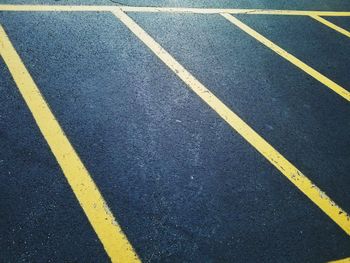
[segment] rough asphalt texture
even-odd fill
[[[130,241],[144,262],[324,262],[350,256],[350,239],[346,234],[195,95],[110,13],[18,13],[2,12],[0,20],[32,76],[99,188]],[[350,212],[350,108],[345,100],[268,49],[218,15],[168,14],[135,14],[128,14],[205,85],[331,197],[346,211]],[[107,262],[108,258],[78,203],[18,91],[4,63],[0,59],[0,148],[0,262]],[[346,88],[350,87],[349,63],[350,39],[306,17],[239,15],[240,19],[311,66]],[[274,3],[267,1],[195,1],[123,1],[128,5],[294,9],[309,10],[350,10],[349,1],[289,1]],[[5,1],[0,3],[67,4],[114,4],[110,1]],[[328,19],[350,31],[350,17]]]

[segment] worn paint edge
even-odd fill
[[[189,72],[170,54],[131,18],[118,7],[112,13],[140,40],[172,71],[196,94],[224,120],[274,166],[292,183],[326,214],[342,229],[350,236],[350,216],[341,208],[328,196],[312,182],[300,171],[274,148],[235,113],[229,108],[207,88]]]
[[[0,24],[0,54],[8,68],[22,96],[34,118],[37,125],[55,157],[84,212],[104,247],[112,262],[140,262],[139,258],[120,227],[86,168],[68,139],[41,93],[11,42],[3,27]]]

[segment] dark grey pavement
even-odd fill
[[[262,0],[253,0],[249,1],[243,0],[234,0],[236,1],[228,0],[217,1],[203,0],[198,1],[184,0],[140,0],[68,0],[1,0],[1,3],[6,4],[30,4],[77,5],[81,4],[88,5],[118,5],[141,6],[158,6],[181,7],[193,7],[216,8],[251,8],[274,9],[290,9],[305,10],[348,11],[350,4],[347,0],[319,0],[309,1],[305,0],[297,1],[290,1],[284,0],[280,1]]]
[[[142,43],[110,13],[1,12],[0,21],[75,149],[86,166],[132,245],[144,262],[321,262],[350,257],[350,237],[306,197],[201,100]],[[345,210],[350,212],[350,108],[348,102],[240,30],[218,15],[129,13],[129,15],[196,77]],[[78,203],[17,89],[3,61],[1,61],[0,95],[0,248],[0,262],[105,262],[109,259]],[[237,17],[287,50],[349,90],[350,39],[307,17],[241,15]],[[208,1],[127,1],[122,4],[149,6],[176,6],[334,10],[350,10],[350,4],[345,1],[309,1],[276,3],[269,1],[227,1],[212,3]],[[68,1],[0,1],[4,3],[68,4]],[[350,30],[350,17],[332,18],[328,20]],[[112,4],[111,1],[69,1],[69,4]]]

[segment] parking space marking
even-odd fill
[[[342,28],[327,20],[317,15],[311,15],[310,17],[325,25],[342,34],[348,37],[350,37],[350,32]]]
[[[250,144],[273,165],[292,183],[350,236],[350,216],[314,184],[300,171],[237,115],[190,73],[173,57],[132,19],[124,12],[130,12],[212,14],[219,14],[269,48],[350,102],[350,92],[306,64],[230,14],[308,16],[350,38],[350,32],[330,22],[322,17],[333,16],[350,16],[350,12],[336,11],[269,10],[265,9],[237,9],[150,7],[82,5],[7,5],[0,4],[0,11],[20,11],[87,12],[111,12],[127,27],[196,94]],[[0,54],[8,68],[20,92],[32,114],[39,128],[61,168],[76,197],[110,258],[114,262],[140,262],[139,258],[108,207],[92,178],[72,146],[49,107],[16,51],[2,26],[0,24]],[[350,262],[350,257],[330,262]]]
[[[309,16],[313,15],[320,16],[350,16],[350,12],[338,11],[317,11],[309,10],[311,11],[299,10],[283,10],[261,9],[243,9],[221,8],[193,8],[171,7],[149,7],[127,6],[118,6],[123,12],[154,12],[177,13],[186,13],[209,14],[218,14],[222,13],[237,14],[254,14],[277,15],[286,15]],[[32,5],[10,4],[0,4],[0,11],[61,11],[74,12],[109,11],[113,11],[116,6],[92,5]]]
[[[224,8],[220,9],[216,8],[193,8],[171,7],[141,7],[125,6],[121,6],[122,11],[127,12],[154,12],[177,13],[182,13],[205,14],[219,14],[223,13],[234,14],[246,14],[269,15],[277,15],[308,16],[312,15],[327,16],[350,16],[350,12],[336,11],[317,11],[309,10],[311,11],[297,10],[283,10],[261,9],[240,9]]]
[[[350,257],[348,258],[343,259],[327,262],[330,263],[350,263]]]
[[[99,12],[103,11],[107,12],[112,11],[110,10],[116,7],[114,6],[106,6],[100,5],[102,6],[86,5],[19,5],[3,4],[1,5],[0,6],[0,11],[10,11],[29,12],[27,11],[34,12],[36,11],[41,12]]]
[[[235,17],[230,14],[220,14],[230,22],[248,34],[267,47],[291,63],[326,86],[348,101],[350,101],[350,92],[325,76],[311,67],[309,66],[299,59],[271,41],[247,25]]]
[[[336,223],[350,236],[350,219],[347,213],[343,210],[313,183],[300,171],[284,157],[257,133],[235,113],[229,108],[188,71],[144,30],[133,20],[118,7],[112,13],[132,32],[162,61],[196,94],[220,116],[224,120],[237,132],[259,152],[287,178],[301,191]]]
[[[93,180],[60,126],[45,100],[12,44],[8,36],[0,24],[0,55],[3,59],[9,70],[23,98],[31,112],[39,128],[50,148],[61,168],[66,178],[88,219],[104,247],[112,262],[139,262],[138,257],[116,221]]]

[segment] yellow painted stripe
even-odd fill
[[[214,14],[224,13],[239,14],[255,14],[278,15],[288,15],[309,16],[313,15],[322,16],[350,16],[350,12],[346,11],[320,11],[292,10],[281,10],[259,9],[239,9],[225,8],[221,9],[215,8],[193,8],[171,7],[149,7],[127,6],[117,6],[126,12],[153,12],[180,13]],[[42,5],[0,4],[0,11],[65,11],[69,12],[80,11],[84,12],[95,11],[112,11],[116,6],[92,5]]]
[[[350,92],[325,76],[311,67],[306,64],[302,61],[286,51],[253,29],[236,18],[229,14],[220,14],[224,17],[229,21],[254,38],[291,63],[323,84],[329,88],[348,101],[350,101]]]
[[[116,9],[113,13],[124,24],[162,61],[194,92],[206,103],[224,120],[246,140],[286,177],[335,222],[350,236],[350,220],[348,214],[337,205],[333,201],[294,166],[238,116],[231,110],[210,91],[190,73],[179,63],[146,32],[134,21],[120,9]]]
[[[122,11],[127,12],[150,12],[181,13],[186,13],[209,14],[218,14],[222,13],[239,14],[256,14],[263,15],[261,14],[268,15],[287,15],[308,16],[312,15],[329,16],[350,16],[350,12],[346,11],[315,11],[309,10],[311,11],[301,10],[283,10],[261,9],[239,9],[225,8],[221,9],[215,8],[193,8],[171,7],[145,7],[125,6],[121,6]]]
[[[39,90],[16,51],[2,26],[0,24],[0,54],[7,66],[17,86],[34,118],[39,128],[61,168],[74,193],[96,233],[101,241],[107,253],[113,262],[139,262],[138,258],[132,247],[113,216],[97,187],[63,131]]]
[[[22,11],[24,12],[28,11],[33,12],[39,11],[39,12],[43,11],[58,12],[62,11],[67,12],[96,12],[111,11],[116,6],[109,6],[79,5],[24,5],[0,4],[0,11]]]
[[[350,263],[350,257],[348,258],[343,259],[332,261],[328,262],[330,263]]]
[[[319,16],[315,15],[311,15],[310,17],[327,26],[344,35],[348,37],[350,37],[350,32],[338,26]]]

